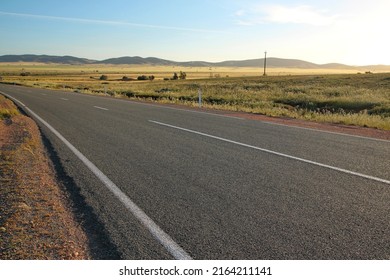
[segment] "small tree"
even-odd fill
[[[152,75],[150,77],[149,75],[149,80],[152,81],[156,78],[154,77],[156,76]]]
[[[106,75],[101,75],[99,79],[102,80],[108,80],[108,76]]]
[[[172,80],[178,80],[178,76],[176,72],[175,72],[173,76]]]
[[[181,71],[180,70],[180,74],[179,78],[182,79],[186,79],[186,73]]]

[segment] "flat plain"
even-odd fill
[[[71,65],[14,63],[14,64],[0,64],[0,74],[2,82],[42,88],[81,92],[86,94],[109,95],[120,98],[148,100],[156,102],[180,104],[191,106],[198,106],[198,95],[201,90],[203,107],[299,119],[322,122],[352,125],[390,130],[390,73],[357,72],[353,70],[269,68],[266,76],[262,76],[262,68],[228,67],[192,67],[137,65]],[[181,71],[186,73],[186,79],[172,80],[174,72],[180,75]],[[143,76],[147,80],[137,80]],[[152,75],[154,80],[148,80]]]

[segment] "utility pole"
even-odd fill
[[[265,50],[264,64],[264,71],[263,76],[266,76],[266,63],[267,53]]]

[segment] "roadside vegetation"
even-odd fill
[[[3,78],[3,82],[13,83],[36,87],[74,91],[90,94],[108,94],[115,97],[145,100],[167,103],[182,104],[190,106],[197,106],[199,89],[202,89],[203,107],[210,108],[246,112],[271,116],[293,118],[321,122],[335,123],[390,130],[390,74],[386,73],[373,74],[369,71],[362,74],[328,74],[320,73],[305,75],[284,75],[289,69],[273,70],[269,76],[261,76],[253,77],[259,69],[199,68],[182,69],[165,67],[153,67],[127,68],[120,66],[96,69],[72,68],[61,66],[49,70],[45,68],[8,69],[8,73],[3,65],[0,74]],[[20,76],[22,72],[30,72],[29,76]],[[172,73],[181,73],[176,76]]]
[[[33,120],[21,114],[11,101],[0,95],[0,260],[11,259],[89,259],[87,237],[73,216],[68,204],[68,199],[55,179],[55,175],[44,149],[38,128]]]
[[[12,118],[12,117],[20,114],[18,109],[14,106],[13,102],[8,99],[7,99],[0,95],[0,121],[5,120],[3,119],[8,119]]]

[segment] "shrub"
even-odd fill
[[[131,81],[132,79],[126,76],[123,76],[121,80],[124,81]]]
[[[130,91],[125,92],[121,93],[128,97],[135,97],[136,96],[134,92]]]
[[[181,71],[180,70],[180,74],[179,78],[182,79],[186,79],[186,73]]]
[[[148,77],[144,75],[140,76],[139,77],[138,75],[137,80],[149,80],[149,77]]]
[[[108,80],[108,76],[106,75],[101,75],[99,79],[102,80]]]

